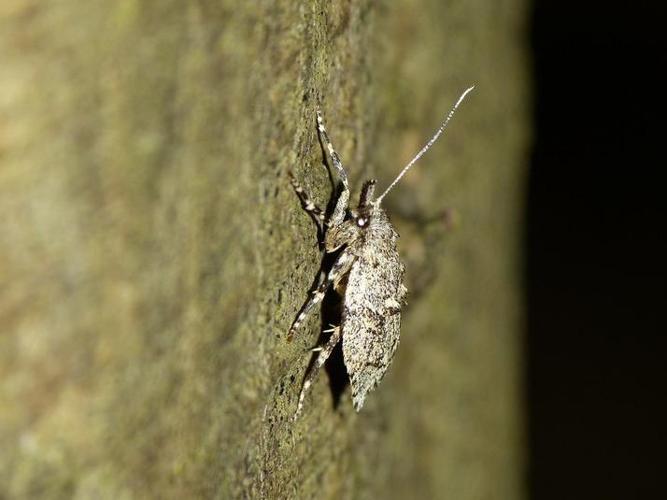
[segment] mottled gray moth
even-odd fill
[[[459,105],[474,86],[464,91],[432,138],[402,170],[396,178],[380,196],[373,199],[376,180],[368,180],[362,186],[358,205],[355,209],[349,206],[350,193],[346,171],[328,136],[321,114],[317,110],[317,128],[323,143],[326,147],[340,182],[339,194],[329,216],[314,203],[290,172],[291,183],[305,210],[313,217],[323,238],[324,250],[327,254],[338,253],[334,263],[310,294],[290,328],[287,339],[291,340],[298,329],[315,305],[321,302],[327,292],[332,286],[342,299],[341,323],[324,332],[332,334],[325,344],[312,350],[318,354],[304,379],[294,418],[302,411],[304,399],[318,372],[338,343],[342,339],[343,358],[350,381],[354,408],[358,411],[362,408],[367,394],[380,382],[392,360],[399,341],[401,310],[407,290],[403,283],[404,267],[397,249],[398,236],[381,205],[383,199],[413,165],[433,144],[443,132]]]

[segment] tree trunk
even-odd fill
[[[522,493],[520,354],[519,245],[528,115],[523,30],[525,2],[398,1],[394,2],[246,2],[198,0],[52,2],[8,0],[0,8],[0,458],[0,496],[11,498],[241,498],[518,498]],[[314,225],[301,209],[285,173],[291,168],[318,202],[325,205],[331,192],[316,131],[314,109],[321,106],[331,137],[349,171],[354,198],[363,179],[377,175],[382,190],[435,130],[461,91],[471,83],[478,84],[441,139],[387,199],[387,209],[402,237],[399,244],[407,264],[408,306],[404,309],[401,344],[387,376],[357,415],[346,388],[335,405],[341,371],[335,362],[317,378],[299,421],[289,422],[321,323],[313,316],[290,344],[284,338],[316,275],[320,261]],[[454,232],[424,221],[448,207],[459,216]]]

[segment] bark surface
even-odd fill
[[[86,1],[5,0],[0,6],[0,443],[0,498],[518,498],[522,493],[519,243],[529,112],[524,48],[524,1],[464,2],[449,0],[262,2],[154,0]],[[308,397],[301,420],[289,422],[321,320],[312,317],[290,345],[284,337],[315,276],[320,262],[314,226],[300,207],[285,174],[291,167],[316,200],[324,205],[331,193],[316,133],[314,109],[319,104],[355,191],[368,176],[377,176],[381,191],[435,130],[461,91],[471,83],[478,84],[441,139],[387,199],[385,205],[401,236],[399,247],[406,261],[409,306],[404,309],[401,346],[385,380],[356,415],[347,388],[335,407],[330,386],[337,376],[322,372]],[[453,232],[423,220],[449,206],[459,222]]]

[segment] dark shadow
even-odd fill
[[[663,486],[666,409],[665,400],[667,333],[664,320],[667,246],[665,239],[665,136],[664,90],[667,86],[667,43],[663,34],[665,9],[662,2],[559,2],[537,1],[532,14],[531,38],[535,73],[535,138],[527,208],[527,295],[528,315],[526,380],[529,428],[529,491],[532,499],[658,498]]]
[[[341,339],[332,352],[324,367],[329,378],[330,389],[332,394],[333,406],[335,410],[340,403],[342,395],[349,383],[349,377],[344,362]],[[342,299],[334,290],[330,290],[323,301],[322,306],[322,331],[328,329],[333,325],[341,325],[341,313]],[[321,333],[319,342],[325,343],[330,334]]]

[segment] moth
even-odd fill
[[[339,193],[332,212],[329,216],[312,201],[290,171],[291,183],[304,208],[316,222],[319,234],[323,236],[324,250],[327,254],[337,253],[337,257],[326,276],[322,277],[299,312],[288,333],[286,340],[290,341],[314,307],[323,300],[326,293],[332,286],[342,299],[341,323],[324,332],[331,334],[326,343],[313,349],[317,357],[305,376],[294,418],[298,418],[303,408],[304,399],[319,370],[330,356],[335,346],[342,340],[343,358],[349,376],[354,409],[360,412],[368,393],[378,385],[390,365],[399,342],[401,310],[407,290],[403,282],[405,269],[397,249],[398,236],[381,204],[384,198],[412,166],[440,137],[456,110],[474,86],[463,92],[435,134],[379,197],[374,198],[376,180],[367,180],[362,187],[357,208],[349,208],[350,193],[346,171],[328,136],[320,111],[317,111],[317,126],[322,142],[326,147],[340,182]]]

